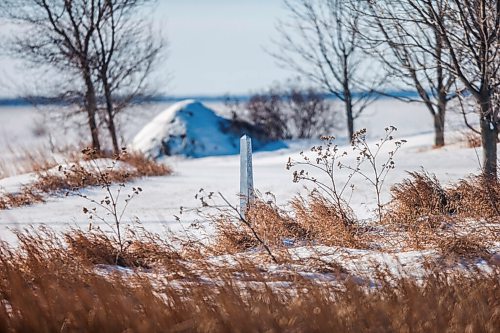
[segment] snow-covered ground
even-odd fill
[[[131,202],[124,217],[125,223],[139,219],[143,226],[149,230],[161,233],[168,229],[182,233],[197,216],[193,214],[182,215],[180,223],[176,221],[180,207],[194,208],[199,206],[199,201],[194,197],[202,187],[208,192],[220,192],[237,205],[239,186],[239,157],[234,155],[193,159],[180,157],[168,157],[163,161],[173,167],[174,175],[137,180],[127,187],[140,186],[144,191]],[[424,107],[390,100],[382,100],[369,107],[357,124],[358,128],[367,127],[370,140],[374,141],[383,134],[386,126],[393,125],[399,129],[395,136],[408,140],[396,157],[396,169],[389,173],[383,195],[384,200],[388,199],[390,185],[406,177],[406,171],[414,171],[423,168],[436,175],[444,183],[454,181],[479,170],[480,149],[466,148],[463,142],[457,140],[459,119],[458,115],[450,115],[449,132],[447,137],[449,145],[441,149],[432,149],[433,140],[432,119]],[[78,135],[65,133],[61,128],[43,122],[44,117],[31,108],[0,109],[0,153],[4,158],[4,163],[15,163],[16,156],[12,152],[22,149],[48,149],[51,137],[53,142],[78,143]],[[82,209],[93,205],[78,196],[48,198],[46,203],[25,207],[0,211],[0,239],[11,241],[14,235],[8,230],[45,224],[59,230],[74,226],[85,228],[89,222]],[[275,195],[279,204],[283,205],[299,192],[305,191],[302,184],[292,183],[292,173],[285,168],[288,158],[299,159],[299,153],[317,142],[310,140],[289,142],[289,148],[268,152],[261,152],[254,155],[254,180],[256,188],[262,193],[271,192]],[[132,111],[121,125],[126,139],[130,140],[142,127],[166,106],[156,105]],[[365,182],[357,179],[355,193],[352,198],[351,203],[360,218],[369,218],[376,204],[375,193]],[[0,190],[13,191],[23,182],[29,181],[29,175],[0,179]],[[99,200],[105,196],[101,188],[91,188],[84,190],[88,197]],[[46,131],[41,135],[35,131],[36,127],[45,127]],[[219,110],[223,107],[213,103],[212,108]],[[346,142],[341,138],[344,134],[339,132],[339,142]],[[356,156],[351,156],[351,162]]]

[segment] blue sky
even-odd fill
[[[173,95],[205,95],[242,94],[252,92],[267,87],[276,81],[282,81],[292,74],[278,67],[272,57],[264,49],[272,49],[272,38],[276,36],[275,24],[279,18],[287,15],[280,0],[159,0],[153,14],[154,27],[159,28],[168,41],[168,57],[163,66],[157,69],[160,84],[159,91],[164,94]],[[13,97],[34,81],[38,82],[43,78],[35,78],[23,70],[25,65],[2,56],[0,60],[0,97]],[[163,79],[169,77],[168,81]]]
[[[265,52],[265,48],[272,48],[272,38],[276,36],[275,25],[278,18],[285,15],[281,0],[160,0],[155,19],[169,41],[169,57],[166,63],[166,69],[173,76],[168,85],[168,91],[172,94],[208,94],[245,93],[263,88],[275,81],[284,79],[291,74],[279,68],[272,57]]]

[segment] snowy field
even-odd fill
[[[390,185],[407,177],[406,171],[417,171],[422,168],[434,174],[444,183],[455,181],[479,170],[480,149],[467,148],[461,139],[460,116],[449,112],[447,127],[447,147],[440,149],[433,149],[432,117],[422,105],[408,104],[391,100],[381,100],[370,106],[356,123],[357,128],[368,128],[368,140],[373,142],[382,135],[386,126],[392,125],[399,128],[395,136],[408,141],[396,156],[396,169],[389,173],[383,196],[384,200],[388,199]],[[173,167],[174,175],[137,180],[127,187],[140,186],[144,192],[131,202],[123,220],[129,222],[139,220],[146,229],[160,233],[167,231],[182,232],[198,217],[193,214],[184,214],[179,224],[174,216],[179,215],[180,207],[194,208],[200,205],[194,197],[202,187],[206,191],[220,192],[234,204],[238,203],[239,179],[239,155],[193,159],[178,157],[165,158],[164,162]],[[18,161],[23,151],[40,151],[50,153],[50,147],[78,144],[79,134],[68,130],[42,112],[26,107],[15,108],[0,108],[0,161],[5,169]],[[85,229],[89,222],[81,210],[92,205],[80,197],[71,195],[67,197],[51,197],[46,203],[0,211],[0,236],[2,240],[13,241],[12,229],[22,229],[30,226],[47,225],[57,230],[62,230],[71,226]],[[310,140],[288,142],[288,148],[270,152],[261,152],[254,155],[254,180],[256,188],[262,193],[271,192],[276,196],[278,204],[284,205],[293,197],[304,190],[303,184],[293,184],[292,173],[285,168],[288,158],[299,159],[300,150],[306,151],[318,141]],[[131,110],[121,124],[124,138],[129,142],[144,125],[169,105],[155,105]],[[374,191],[364,181],[356,180],[356,188],[351,203],[360,219],[372,217],[376,202]],[[11,192],[30,179],[30,175],[16,175],[0,179],[0,190]],[[85,194],[98,201],[105,196],[100,188],[85,189]],[[210,108],[222,112],[223,105],[207,103]],[[337,134],[340,143],[345,143],[344,130]],[[55,157],[61,159],[56,152]]]

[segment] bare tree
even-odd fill
[[[445,42],[437,27],[426,23],[419,20],[419,14],[406,1],[385,0],[387,1],[365,1],[366,6],[357,6],[352,9],[360,11],[366,19],[362,21],[373,29],[362,29],[364,39],[371,46],[370,50],[376,53],[388,71],[389,75],[404,86],[416,89],[419,99],[407,97],[400,97],[400,99],[410,102],[420,102],[424,104],[434,119],[435,147],[445,146],[445,116],[448,103],[456,95],[452,93],[455,77],[444,64],[450,60]],[[444,22],[447,18],[447,0],[434,0],[436,14]],[[422,45],[428,50],[433,51],[432,56],[427,52],[413,47],[414,42]],[[423,4],[422,12],[430,15],[433,9]]]
[[[164,44],[162,40],[154,36],[145,16],[140,14],[143,6],[154,3],[154,0],[6,0],[3,4],[8,17],[20,26],[20,33],[13,39],[12,48],[15,54],[36,65],[49,67],[59,77],[50,79],[54,82],[64,77],[67,87],[57,86],[60,90],[56,96],[68,103],[82,105],[77,109],[85,111],[92,139],[92,148],[101,152],[102,144],[99,135],[99,119],[104,122],[108,130],[115,153],[120,152],[115,118],[117,114],[137,98],[147,92],[147,79],[163,48]]]
[[[496,0],[447,0],[443,4],[446,15],[440,15],[440,1],[430,0],[404,0],[418,16],[418,23],[433,27],[445,44],[450,56],[439,60],[447,69],[451,71],[477,102],[480,121],[481,138],[483,149],[483,173],[486,177],[497,178],[497,143],[499,119],[498,108],[494,104],[494,96],[499,86],[500,64],[500,2]],[[415,39],[411,45],[415,49],[433,56],[434,58],[439,59],[435,51]]]
[[[96,22],[103,14],[97,5],[97,0],[76,0],[72,1],[58,0],[3,0],[3,10],[13,22],[20,25],[21,31],[13,40],[12,49],[20,57],[32,63],[42,66],[49,66],[74,80],[81,81],[84,88],[83,107],[87,115],[87,120],[92,140],[92,147],[100,152],[101,148],[96,117],[97,117],[97,100],[96,89],[92,74],[91,44]],[[70,90],[60,95],[74,95]]]
[[[157,0],[107,0],[98,2],[104,14],[101,21],[97,22],[92,46],[95,53],[94,64],[98,82],[102,92],[104,104],[104,120],[110,135],[114,152],[119,154],[120,150],[116,122],[116,116],[139,97],[144,97],[148,92],[148,84],[147,79],[155,65],[158,61],[165,44],[161,38],[153,34],[150,26],[145,18],[137,13],[139,8],[153,3]]]
[[[360,13],[349,9],[344,0],[283,0],[291,19],[279,23],[278,28],[280,35],[280,40],[276,42],[279,50],[272,55],[284,66],[288,67],[311,80],[336,97],[343,103],[346,117],[349,139],[353,138],[355,120],[369,104],[378,97],[374,92],[379,88],[382,81],[377,75],[377,71],[369,68],[373,64],[373,60],[368,58],[361,48],[361,42],[359,30],[349,28],[359,26]]]

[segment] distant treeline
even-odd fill
[[[246,102],[252,97],[251,93],[246,95],[196,95],[174,96],[163,95],[143,97],[134,99],[136,103],[163,103],[176,102],[188,99],[192,99],[204,102],[224,102],[229,99],[233,100],[237,100],[241,102]],[[38,105],[64,105],[68,103],[68,101],[64,101],[56,97],[51,97],[35,96],[37,97],[21,98],[0,98],[0,107],[12,107]],[[415,91],[389,91],[385,92],[370,92],[371,95],[377,95],[381,98],[417,98],[419,94]],[[332,94],[324,94],[325,99],[336,100],[336,96]],[[368,93],[355,93],[355,95],[365,95]]]

